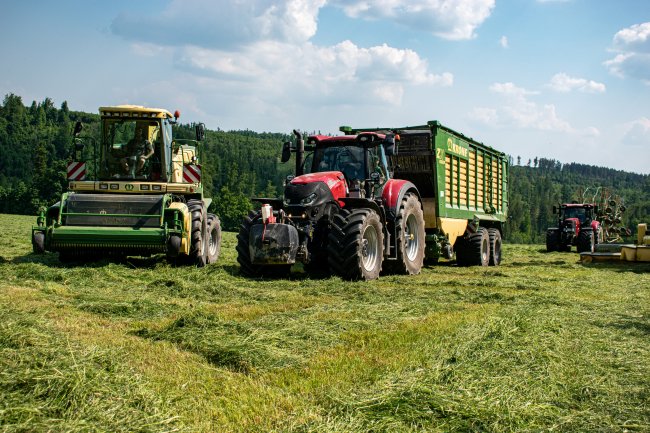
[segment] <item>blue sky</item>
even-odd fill
[[[114,0],[110,2],[25,0],[20,2],[4,2],[0,20],[1,94],[18,93],[26,104],[51,97],[57,106],[66,99],[71,109],[95,112],[100,105],[129,103],[181,110],[183,122],[202,121],[210,128],[289,132],[294,128],[336,134],[340,125],[359,127],[418,125],[433,119],[522,160],[542,157],[650,174],[650,3],[646,0],[346,0]]]

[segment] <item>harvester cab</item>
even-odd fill
[[[76,123],[73,133],[73,147],[68,168],[69,191],[64,193],[60,201],[42,213],[33,229],[34,252],[57,251],[62,260],[113,255],[149,255],[153,253],[166,253],[169,258],[176,260],[180,258],[200,266],[216,261],[219,253],[221,234],[219,218],[207,212],[212,200],[204,196],[200,165],[205,128],[202,123],[195,126],[196,139],[173,139],[172,128],[180,116],[177,110],[173,116],[168,110],[129,105],[100,108],[100,138],[81,135],[83,124]]]
[[[572,246],[576,246],[578,252],[593,252],[596,245],[602,241],[602,232],[599,221],[597,221],[598,207],[590,203],[568,203],[557,206],[553,206],[553,213],[558,215],[557,223],[557,227],[548,228],[546,234],[546,243],[547,251],[570,251]]]

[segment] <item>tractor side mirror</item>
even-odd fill
[[[552,210],[553,212],[553,214],[557,214],[558,208],[557,210],[557,206],[553,206]]]
[[[204,140],[205,136],[205,125],[202,123],[200,123],[195,126],[196,141],[200,141]]]
[[[392,156],[396,154],[396,147],[395,136],[392,134],[388,134],[385,139],[384,142],[384,149],[387,156]]]
[[[82,125],[81,121],[77,121],[75,124],[73,132],[73,136],[75,136],[75,137],[79,135],[83,128],[83,123]]]
[[[281,160],[282,163],[286,163],[290,159],[291,153],[291,143],[288,141],[283,144]]]

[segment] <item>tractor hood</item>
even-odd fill
[[[330,190],[334,199],[338,200],[347,196],[347,188],[344,175],[339,171],[328,171],[326,172],[320,172],[307,174],[298,176],[291,180],[290,185],[305,185],[320,182],[324,183]],[[343,206],[343,202],[339,201],[339,205]]]

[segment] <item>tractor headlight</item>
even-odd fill
[[[311,204],[316,200],[317,196],[317,195],[315,192],[308,195],[308,196],[302,199],[301,198],[300,204],[304,206],[310,205]]]

